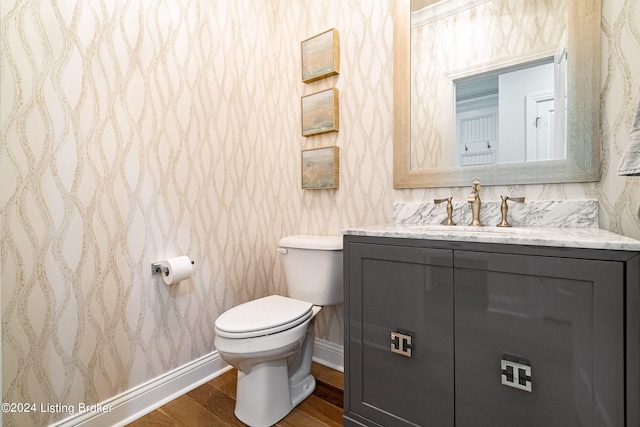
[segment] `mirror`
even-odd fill
[[[473,29],[467,23],[463,32],[450,22],[471,18],[478,19],[496,7],[511,27],[534,2],[543,0],[524,0],[516,3],[508,0],[443,0],[412,14],[409,0],[394,0],[394,188],[414,188],[467,186],[477,175],[485,185],[499,185],[597,181],[599,177],[599,137],[600,1],[584,3],[580,0],[567,0],[567,27],[526,36],[543,41],[524,49],[522,40],[513,36],[499,43],[489,30],[494,24],[484,22],[480,29]],[[531,72],[538,67],[550,67],[555,85],[549,89],[535,88],[517,92],[506,89],[488,95],[487,88],[494,86],[508,88],[507,80],[512,79],[511,86],[521,89],[523,85],[511,77]],[[514,124],[514,116],[524,123],[529,121],[549,130],[544,137],[528,135],[525,128],[513,131],[509,137],[499,129],[499,123]],[[490,123],[495,115],[494,130],[482,135],[465,136],[464,126]],[[422,45],[411,47],[412,26],[428,27],[419,37]],[[469,53],[470,41],[483,38],[492,39],[486,47],[474,46]],[[510,5],[517,4],[517,18],[505,18],[503,12]],[[549,105],[550,116],[533,113],[541,105]],[[506,107],[508,97],[515,98],[518,109]],[[511,111],[511,118],[502,115],[498,110]],[[446,28],[437,32],[435,23]],[[463,66],[456,58],[465,58]],[[537,16],[536,21],[548,21]]]

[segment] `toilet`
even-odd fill
[[[311,373],[311,365],[315,339],[314,319],[323,306],[343,303],[342,252],[342,236],[318,236],[296,235],[281,238],[277,251],[282,261],[287,287],[288,297],[273,295],[247,302],[230,309],[218,317],[215,323],[215,337],[214,344],[222,359],[238,370],[235,416],[241,421],[253,427],[271,426],[283,418],[315,390],[315,380]]]

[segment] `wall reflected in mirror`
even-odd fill
[[[410,162],[412,170],[443,168],[564,159],[566,155],[567,62],[566,39],[568,9],[566,0],[547,2],[543,0],[441,0],[411,0],[411,65]]]
[[[462,79],[453,82],[455,97],[454,144],[452,152],[454,166],[463,166],[562,159],[566,158],[566,69],[561,62],[557,67],[553,57],[541,60]]]

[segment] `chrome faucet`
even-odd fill
[[[467,202],[471,204],[472,216],[472,221],[468,226],[483,226],[480,220],[481,204],[481,200],[479,195],[481,187],[479,178],[474,178],[472,187],[472,191],[467,197]]]

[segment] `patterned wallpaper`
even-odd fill
[[[337,234],[343,228],[391,221],[393,201],[419,201],[450,193],[462,198],[469,189],[392,190],[392,24],[389,0],[245,0],[119,1],[3,0],[0,6],[1,30],[0,241],[3,402],[95,403],[104,400],[213,351],[213,323],[219,314],[233,305],[271,293],[287,292],[275,248],[280,237],[292,233]],[[485,199],[492,200],[504,191],[533,198],[598,198],[602,204],[601,226],[640,239],[640,179],[614,176],[617,163],[626,143],[640,82],[640,40],[637,32],[640,0],[604,0],[602,109],[603,179],[600,183],[485,188]],[[333,26],[341,33],[341,75],[306,85],[300,81],[299,42]],[[333,86],[340,90],[340,132],[306,138],[300,136],[299,109],[300,96]],[[340,149],[340,190],[300,191],[300,149],[339,145]],[[184,253],[196,261],[193,277],[169,288],[151,276],[150,262]],[[323,310],[317,324],[319,338],[342,343],[342,312],[340,306]],[[65,417],[64,413],[3,414],[5,426],[45,425]]]

